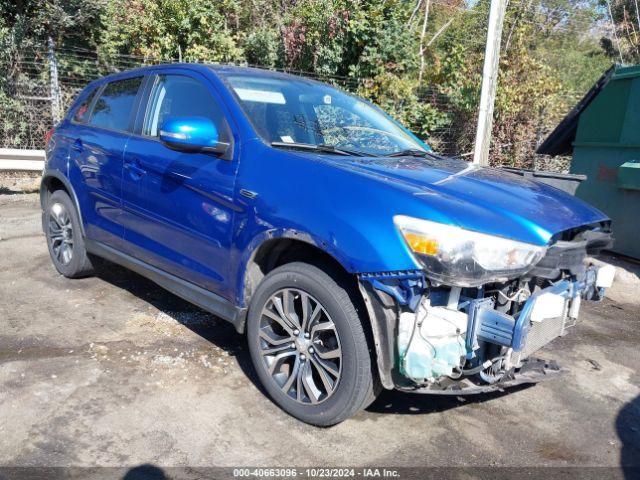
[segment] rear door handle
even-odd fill
[[[82,152],[83,150],[83,144],[81,139],[77,139],[73,142],[72,149],[78,152]]]

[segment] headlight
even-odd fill
[[[450,285],[470,287],[481,285],[485,283],[502,281],[522,275],[532,268],[545,254],[547,248],[472,231],[457,227],[434,222],[400,215],[394,217],[394,222],[410,248],[423,265],[430,280]]]

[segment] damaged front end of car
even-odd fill
[[[384,387],[433,394],[473,394],[498,390],[525,383],[534,383],[563,374],[565,370],[554,363],[534,358],[533,354],[577,324],[582,300],[601,300],[613,280],[614,268],[593,258],[602,250],[611,246],[612,239],[608,222],[576,228],[555,235],[547,246],[541,247],[400,216],[395,222],[407,244],[424,268],[410,271],[360,274],[359,283],[371,321],[381,383]]]

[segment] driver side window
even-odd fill
[[[229,130],[221,109],[211,94],[201,82],[188,76],[170,74],[168,75],[158,75],[151,92],[142,131],[145,136],[157,137],[159,129],[166,120],[173,117],[201,117],[208,118],[217,126],[221,142],[229,142]]]

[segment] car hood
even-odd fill
[[[603,213],[574,196],[555,188],[497,168],[480,167],[461,160],[445,158],[387,157],[333,157],[331,161],[343,168],[362,175],[373,176],[385,182],[409,188],[414,196],[422,198],[425,202],[437,205],[439,218],[445,217],[449,223],[465,228],[538,244],[546,244],[557,233],[573,228],[608,220]]]

